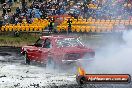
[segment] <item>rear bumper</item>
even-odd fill
[[[94,58],[90,58],[88,59],[83,59],[71,60],[62,60],[63,65],[64,64],[71,63],[84,62],[91,62],[95,59]]]

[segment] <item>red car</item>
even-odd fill
[[[21,52],[25,57],[25,62],[28,64],[30,64],[30,61],[35,61],[46,64],[59,64],[70,63],[75,62],[80,59],[83,59],[84,56],[88,57],[85,59],[92,58],[95,56],[95,52],[93,51],[94,50],[85,46],[79,41],[77,37],[73,37],[60,35],[61,36],[57,35],[52,35],[54,36],[43,36],[38,39],[34,45],[24,46],[22,48],[22,52]]]

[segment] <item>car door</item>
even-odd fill
[[[41,53],[42,51],[41,56],[41,61],[46,62],[47,59],[49,55],[51,50],[52,50],[52,43],[51,39],[47,38],[46,38],[43,43],[43,45],[41,49]],[[49,43],[48,42],[48,46],[47,46],[46,42],[47,44],[47,39]]]
[[[33,56],[35,57],[33,57],[35,61],[39,61],[41,59],[42,49],[43,41],[45,40],[41,39],[38,39],[35,44],[35,47],[33,51]]]
[[[35,60],[35,56],[34,52],[36,49],[35,50],[36,47],[35,46],[31,46],[27,49],[28,57],[30,60]]]

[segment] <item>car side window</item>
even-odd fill
[[[51,48],[52,47],[51,40],[48,38],[46,38],[43,45],[43,48]]]
[[[38,39],[35,44],[36,47],[42,47],[43,41],[42,39]]]

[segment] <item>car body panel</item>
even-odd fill
[[[68,46],[64,47],[66,46],[61,47],[57,45],[57,41],[59,40],[60,41],[64,39],[64,40],[71,39],[75,39],[72,41],[75,41],[79,38],[75,37],[67,36],[59,35],[61,36],[56,35],[54,36],[43,36],[39,38],[43,41],[44,41],[48,38],[50,41],[50,48],[38,47],[34,46],[36,45],[28,46],[24,46],[22,47],[22,51],[21,53],[27,52],[28,56],[29,59],[33,61],[42,62],[46,63],[45,62],[47,61],[48,57],[49,57],[53,58],[55,62],[60,63],[62,63],[64,59],[65,61],[68,60],[66,61],[74,60],[76,61],[78,59],[84,58],[82,57],[88,54],[88,53],[91,54],[90,57],[94,57],[95,55],[95,54],[94,50],[83,45],[72,46]],[[63,44],[66,41],[62,41]],[[80,42],[79,44],[81,44]]]

